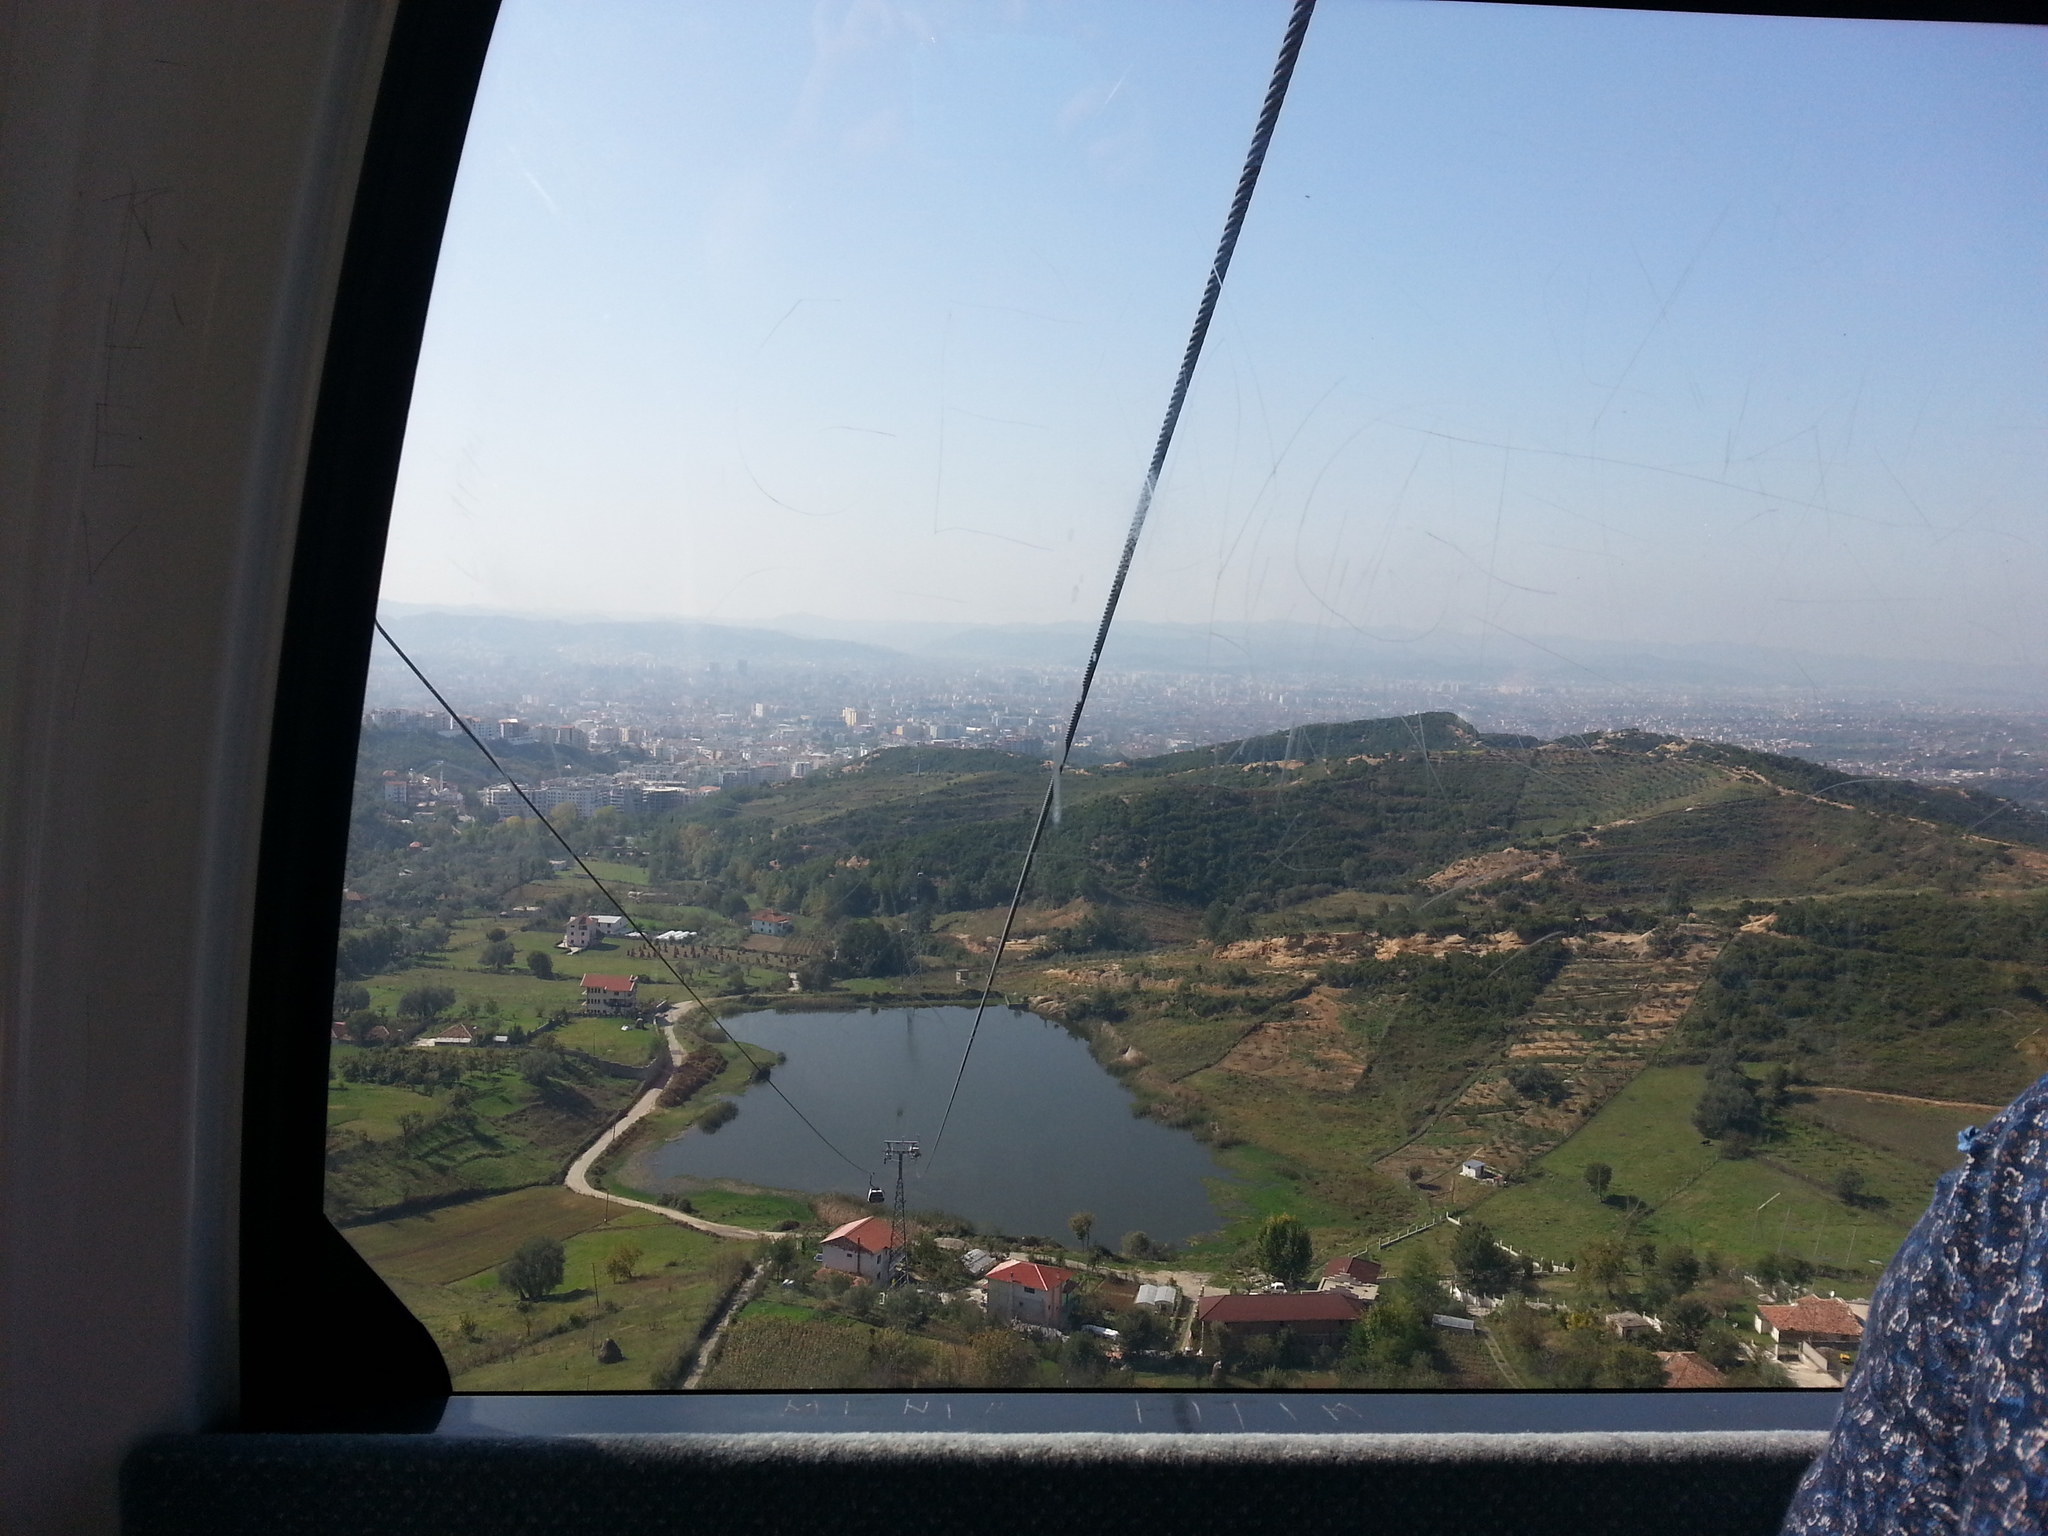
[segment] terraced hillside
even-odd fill
[[[1420,1168],[1421,1182],[1446,1190],[1459,1162],[1472,1156],[1512,1173],[1569,1137],[1664,1049],[1707,976],[1725,941],[1707,925],[1689,924],[1654,950],[1649,935],[1605,935],[1571,942],[1571,959],[1513,1027],[1501,1059],[1481,1073],[1415,1141],[1378,1161],[1383,1174],[1405,1178]]]

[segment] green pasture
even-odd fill
[[[645,1065],[656,1051],[661,1038],[658,1028],[643,1028],[626,1020],[602,1016],[575,1019],[549,1032],[549,1037],[564,1047],[636,1068]]]
[[[327,1125],[331,1131],[345,1126],[374,1140],[386,1140],[398,1136],[401,1116],[431,1112],[435,1097],[406,1086],[359,1083],[332,1083],[328,1090]]]
[[[450,1363],[459,1390],[510,1391],[645,1389],[659,1369],[695,1337],[713,1303],[735,1275],[746,1250],[654,1214],[625,1209],[551,1186],[470,1202],[433,1213],[349,1230],[348,1237],[431,1331]],[[497,1282],[495,1270],[528,1236],[552,1236],[565,1242],[565,1277],[557,1292],[524,1308]],[[606,1260],[627,1245],[641,1250],[634,1278],[616,1282],[606,1273]],[[616,1340],[626,1358],[612,1366],[598,1363],[597,1350],[606,1337]]]
[[[1758,1157],[1730,1161],[1699,1137],[1689,1121],[1704,1076],[1698,1067],[1647,1068],[1572,1137],[1531,1165],[1520,1182],[1480,1199],[1471,1210],[1504,1242],[1541,1260],[1569,1261],[1595,1238],[1616,1237],[1687,1243],[1753,1261],[1766,1252],[1782,1251],[1874,1275],[1900,1244],[1927,1195],[1902,1159],[1883,1160],[1841,1138],[1826,1142],[1822,1128],[1793,1125],[1783,1140],[1765,1144]],[[1825,1187],[1845,1161],[1864,1171],[1882,1205],[1848,1207]],[[1604,1199],[1593,1195],[1582,1178],[1583,1168],[1600,1161],[1613,1168],[1613,1183]]]

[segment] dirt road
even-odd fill
[[[661,1205],[613,1194],[590,1183],[589,1169],[634,1126],[659,1107],[661,1089],[657,1086],[647,1091],[592,1143],[571,1165],[563,1181],[570,1191],[625,1207],[647,1211],[715,1236],[740,1240],[772,1239],[786,1235],[717,1223]],[[684,1002],[673,1007],[662,1027],[674,1061],[686,1054],[676,1034],[677,1021],[696,1005]]]

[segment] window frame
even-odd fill
[[[1839,1391],[1144,1394],[1049,1392],[455,1394],[433,1338],[322,1214],[324,1103],[333,959],[348,838],[356,725],[336,731],[336,710],[363,697],[391,506],[438,253],[499,0],[399,0],[362,166],[325,353],[292,565],[271,729],[257,875],[242,1109],[240,1311],[243,1430],[391,1430],[461,1434],[942,1428],[1145,1431],[1146,1404],[1181,1423],[1216,1401],[1275,1406],[1304,1427],[1324,1418],[1353,1432],[1707,1431],[1820,1429],[1833,1422]],[[1573,8],[1956,23],[2046,24],[2038,3],[1750,4],[1534,0]],[[324,1338],[318,1369],[273,1342],[300,1333],[314,1315]],[[938,1422],[912,1403],[936,1404],[974,1422]],[[983,1408],[997,1400],[1018,1405],[1001,1426]],[[836,1414],[785,1410],[786,1402],[835,1404]]]

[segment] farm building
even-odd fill
[[[1228,1343],[1285,1332],[1299,1340],[1337,1344],[1365,1312],[1364,1302],[1343,1290],[1296,1293],[1223,1295],[1207,1298],[1197,1308],[1202,1354],[1219,1355]]]
[[[1059,1329],[1066,1328],[1068,1298],[1076,1279],[1074,1272],[1055,1266],[1012,1259],[989,1270],[986,1279],[989,1318]]]
[[[770,936],[787,936],[794,932],[794,919],[777,911],[766,909],[750,913],[749,924],[752,933]]]
[[[426,1046],[453,1045],[469,1045],[477,1043],[479,1033],[468,1024],[459,1022],[440,1027],[432,1034],[417,1043]]]
[[[826,1236],[814,1258],[821,1266],[866,1280],[886,1279],[896,1259],[891,1222],[879,1217],[863,1217],[847,1222]]]

